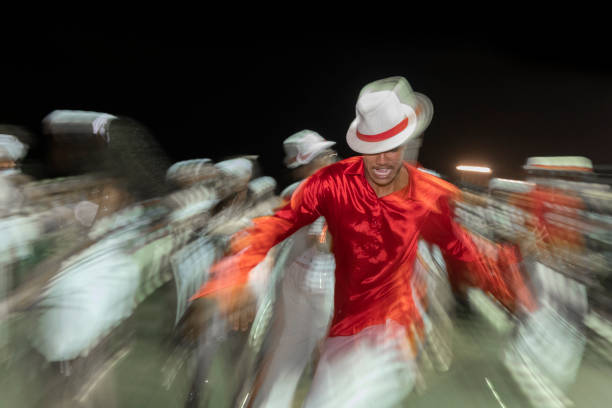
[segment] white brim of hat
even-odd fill
[[[538,156],[534,157],[529,157],[526,164],[522,168],[528,170],[557,171],[565,172],[570,171],[592,171],[593,168],[591,159],[581,156]]]
[[[375,154],[380,153],[394,149],[411,139],[418,137],[423,133],[430,123],[433,116],[433,105],[427,96],[415,92],[415,95],[420,104],[421,114],[416,117],[416,122],[409,123],[408,127],[396,135],[392,137],[379,142],[367,142],[357,137],[358,118],[354,119],[349,128],[346,135],[347,143],[352,150],[358,153],[367,154]],[[408,117],[414,117],[415,113],[414,108],[409,105],[401,104]]]
[[[11,135],[0,134],[0,159],[7,160],[16,161],[21,159],[27,154],[28,146],[22,143],[15,137]]]
[[[246,183],[251,179],[253,168],[252,162],[250,160],[243,158],[236,158],[234,159],[230,159],[218,162],[214,166],[222,172],[232,177],[238,178]]]
[[[336,144],[336,141],[324,141],[316,144],[314,148],[310,152],[305,160],[296,160],[290,163],[287,163],[293,158],[285,158],[285,163],[286,167],[292,169],[310,163],[313,159],[317,157],[318,153],[319,153],[327,149]]]

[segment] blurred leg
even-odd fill
[[[325,335],[331,314],[333,290],[327,290],[315,293],[305,291],[300,279],[301,275],[290,268],[282,283],[281,302],[282,311],[281,316],[282,321],[276,326],[278,331],[275,335],[279,336],[277,345],[272,351],[267,369],[261,387],[258,391],[254,407],[290,407],[297,386],[303,371],[312,357],[312,353],[319,342]]]
[[[398,334],[397,328],[392,325],[379,325],[370,327],[355,335],[328,338],[325,342],[320,360],[316,369],[312,385],[304,406],[309,408],[334,407],[397,407],[408,395],[414,386],[416,371],[414,360],[406,351],[406,339]]]

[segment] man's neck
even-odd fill
[[[368,176],[366,171],[366,179],[370,185],[373,189],[377,197],[382,197],[403,189],[409,184],[409,175],[407,170],[405,166],[402,166],[398,173],[392,182],[384,186],[379,185],[373,182]]]

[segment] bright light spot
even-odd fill
[[[478,172],[481,173],[491,173],[491,169],[487,167],[475,166],[464,165],[460,165],[455,168],[460,171]]]

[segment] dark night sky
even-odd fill
[[[426,134],[420,157],[421,164],[450,176],[457,162],[488,163],[499,177],[521,177],[520,167],[529,155],[586,155],[596,164],[611,164],[612,68],[603,39],[596,35],[550,34],[539,37],[474,31],[469,34],[410,35],[402,33],[323,32],[294,35],[279,33],[256,35],[246,31],[237,39],[209,31],[188,30],[172,34],[134,29],[109,35],[108,30],[74,28],[52,29],[30,38],[14,37],[3,46],[1,122],[23,125],[39,133],[41,118],[54,109],[93,110],[131,117],[148,127],[173,161],[206,156],[217,160],[232,154],[258,154],[265,173],[276,176],[282,172],[282,140],[294,132],[308,127],[337,142],[339,153],[345,157],[352,155],[345,144],[345,132],[354,116],[354,107],[360,87],[373,80],[394,75],[405,75],[415,90],[430,96],[435,106],[434,120]]]

